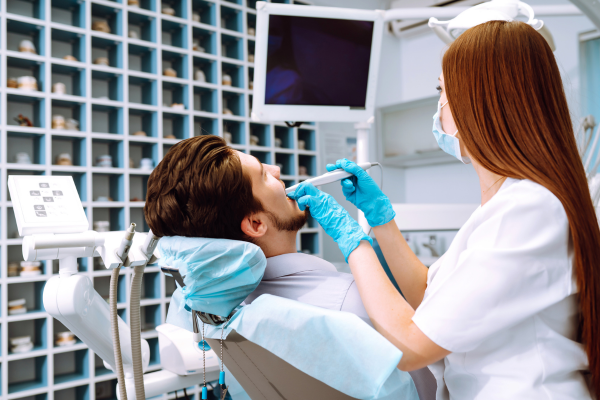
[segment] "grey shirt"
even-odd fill
[[[262,294],[269,294],[332,310],[349,312],[357,315],[372,327],[372,325],[361,299],[353,275],[346,273],[338,272],[332,264],[318,257],[301,253],[290,253],[268,258],[267,264],[263,278],[257,289],[246,298],[245,303],[249,304]]]

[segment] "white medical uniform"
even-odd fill
[[[453,353],[429,366],[438,383],[437,400],[505,399],[591,399],[582,371],[588,371],[587,357],[582,345],[576,341],[579,312],[567,216],[561,203],[549,190],[528,180],[507,179],[499,191],[488,203],[477,209],[458,233],[445,255],[429,268],[425,295],[413,318],[414,323],[434,342]]]

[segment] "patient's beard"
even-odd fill
[[[309,214],[308,209],[301,214],[297,216],[290,217],[289,219],[284,219],[277,216],[273,213],[267,210],[266,213],[269,217],[277,230],[282,231],[287,231],[296,232],[300,230],[305,224],[308,218]]]

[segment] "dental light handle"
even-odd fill
[[[340,168],[317,177],[311,178],[304,181],[309,182],[315,186],[319,186],[339,181],[348,177],[352,176],[352,174]],[[366,171],[377,163],[366,162],[364,163],[360,163],[357,165]],[[296,190],[299,184],[292,186],[285,189],[285,193],[288,194]]]

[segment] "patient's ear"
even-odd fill
[[[265,235],[267,231],[267,226],[265,217],[262,213],[252,214],[254,215],[247,216],[242,220],[241,225],[241,230],[248,236],[252,238],[259,238]]]

